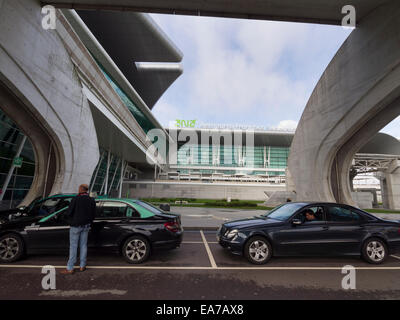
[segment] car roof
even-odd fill
[[[46,199],[57,198],[65,198],[73,196],[75,196],[78,194],[56,194],[52,195],[49,196],[45,197],[44,197],[38,200]]]
[[[132,203],[137,203],[138,199],[132,198],[116,198],[104,196],[99,196],[95,198],[95,200],[110,201],[122,201]]]
[[[288,202],[285,204],[291,204],[289,203],[298,204],[302,204],[306,206],[307,205],[331,205],[348,206],[352,207],[350,205],[339,203],[331,202],[327,202],[309,201],[299,201],[297,202]]]

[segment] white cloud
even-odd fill
[[[278,125],[275,127],[274,127],[275,129],[286,130],[296,130],[298,123],[297,121],[291,120],[282,120],[284,121],[280,121]]]
[[[174,121],[181,118],[181,113],[179,109],[179,107],[173,105],[165,101],[161,101],[157,104],[158,106],[157,117],[156,117],[159,122],[162,126],[168,127],[170,121]]]
[[[180,114],[179,118],[196,120],[209,123],[238,123],[252,125],[272,126],[289,117],[294,121],[298,120],[317,81],[327,65],[349,32],[344,32],[342,28],[262,21],[179,16],[151,15],[184,54],[184,73],[164,95],[154,108],[154,112],[157,118],[169,117],[168,113],[162,110],[167,103],[169,109],[174,108],[174,112]]]

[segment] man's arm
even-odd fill
[[[91,219],[93,223],[94,218],[95,220],[96,212],[96,202],[93,198],[92,200],[92,208],[91,212],[92,214]]]
[[[76,201],[76,197],[74,197],[71,202],[67,210],[66,215],[71,218],[73,217]]]

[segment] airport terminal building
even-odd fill
[[[287,168],[287,164],[291,145],[295,132],[283,130],[264,130],[248,128],[239,130],[241,137],[239,144],[235,142],[238,130],[227,125],[223,129],[217,128],[166,129],[170,131],[175,130],[182,141],[178,142],[176,162],[169,163],[165,172],[156,171],[153,181],[140,179],[140,175],[134,180],[126,180],[124,184],[124,190],[129,196],[165,198],[189,198],[220,199],[263,200],[272,206],[287,200],[296,200],[296,195],[290,188]],[[400,141],[390,135],[379,133],[355,155],[349,177],[353,187],[352,194],[361,207],[388,206],[386,173],[392,161],[400,157]],[[192,143],[186,138],[195,136],[196,143]],[[212,137],[219,142],[212,144]],[[228,145],[224,145],[224,141],[229,141]]]
[[[164,128],[154,116],[152,109],[161,96],[182,73],[183,54],[146,13],[111,11],[78,11],[66,9],[56,9],[56,29],[42,27],[45,15],[39,2],[34,0],[4,1],[0,7],[0,136],[0,205],[4,207],[30,203],[34,199],[52,194],[76,192],[77,186],[82,183],[90,184],[90,192],[127,197],[187,198],[265,200],[273,204],[297,198],[287,168],[295,132],[271,130],[247,129],[239,132],[234,128]],[[356,153],[349,175],[350,180],[359,181],[360,173],[375,181],[368,185],[354,184],[354,191],[363,189],[363,193],[354,193],[354,197],[362,207],[376,205],[382,202],[384,207],[394,208],[391,175],[398,168],[393,166],[400,158],[400,141],[380,132]],[[149,155],[147,151],[153,142],[147,135],[153,130],[158,130],[177,145],[176,161],[169,161],[168,153]],[[188,143],[187,136],[197,138]],[[176,140],[175,136],[184,138]]]

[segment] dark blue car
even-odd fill
[[[359,209],[346,205],[331,203],[292,202],[284,204],[275,208],[267,214],[249,219],[239,220],[225,223],[218,231],[217,238],[220,245],[235,254],[244,255],[252,264],[263,264],[268,262],[272,256],[284,256],[361,255],[368,263],[377,264],[384,262],[387,256],[398,251],[400,247],[400,222],[381,219]]]

